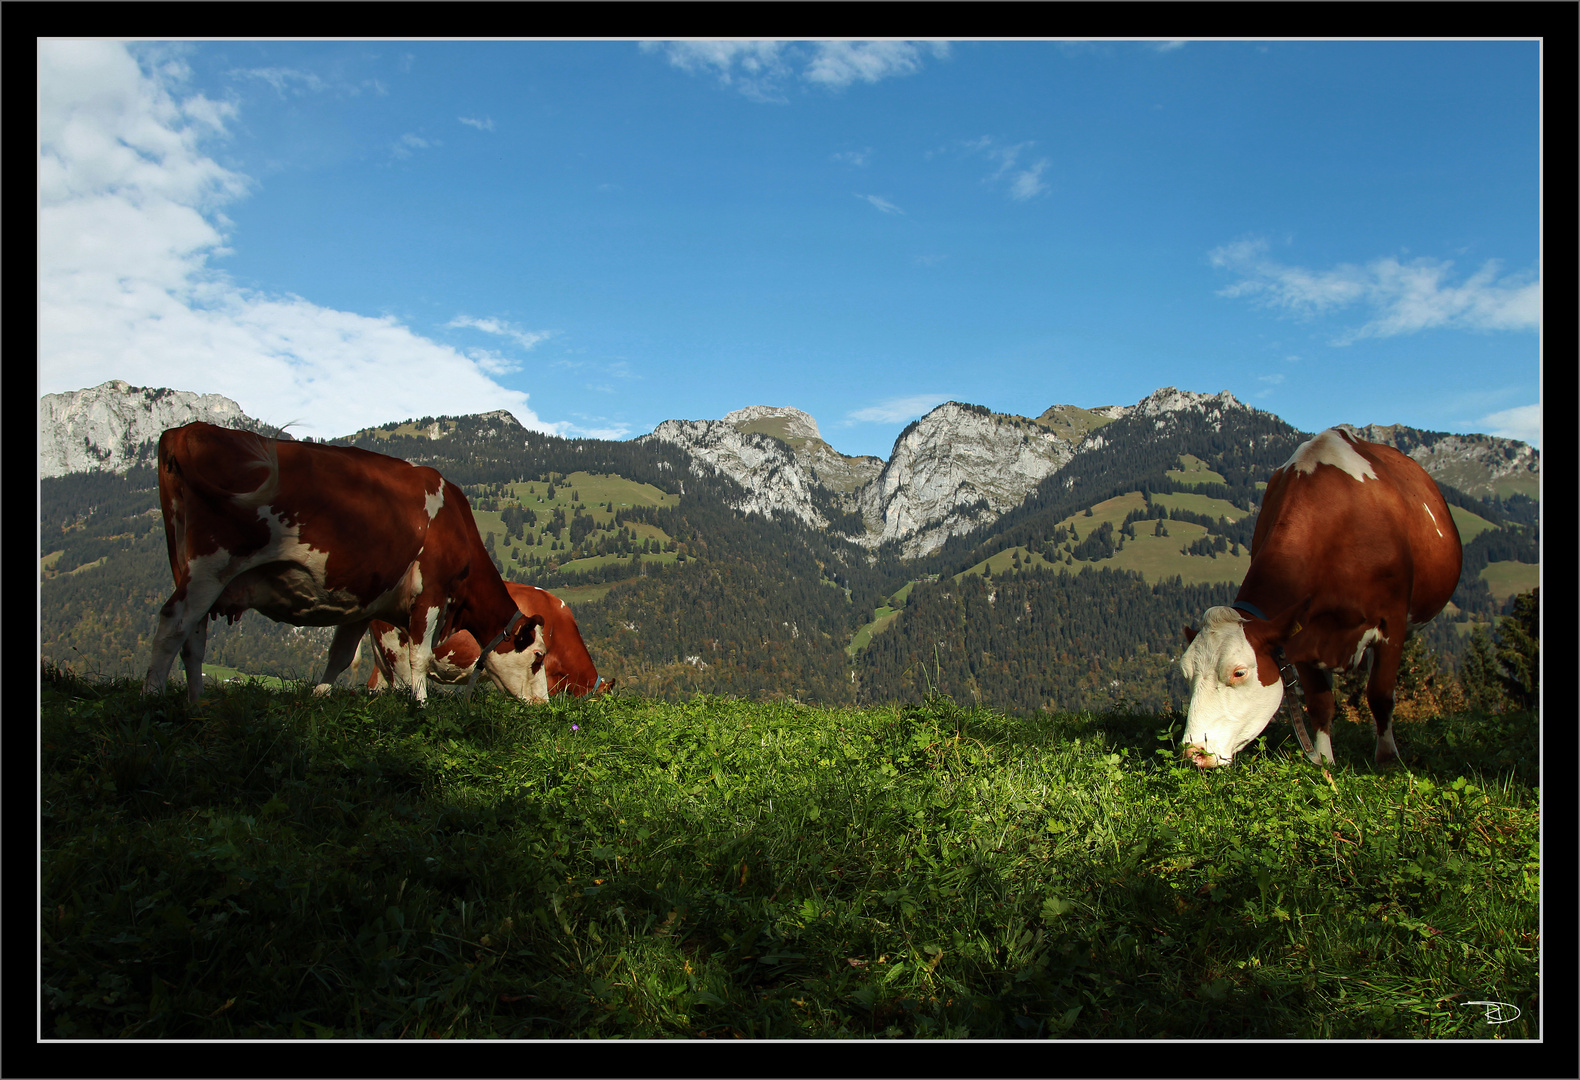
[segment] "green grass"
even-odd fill
[[[890,607],[875,608],[873,620],[859,628],[853,635],[850,643],[846,648],[847,654],[853,658],[859,652],[868,645],[874,635],[889,627],[900,614],[900,610]]]
[[[561,509],[569,523],[575,507],[583,507],[582,514],[593,519],[601,529],[612,523],[618,509],[636,506],[675,506],[679,496],[667,494],[656,487],[610,474],[597,474],[577,471],[556,482],[554,499],[548,499],[546,480],[521,481],[505,486],[509,497],[537,514],[537,524],[525,528],[523,541],[507,542],[502,512],[473,508],[480,535],[494,534],[493,552],[501,559],[507,579],[542,573],[542,566],[528,567],[524,557],[531,555],[543,560],[555,558],[563,569],[583,571],[617,561],[614,555],[567,560],[573,552],[563,548],[550,550],[547,542],[539,543],[556,508]],[[637,543],[649,539],[665,545],[671,539],[662,529],[644,522],[626,522],[624,526]],[[642,557],[659,562],[674,562],[677,553],[649,552]],[[598,530],[586,542],[595,543],[608,535]],[[518,547],[524,558],[519,563],[511,556]]]
[[[852,658],[869,644],[873,635],[889,627],[901,612],[915,583],[908,582],[889,597],[886,605],[875,609],[873,620],[863,625],[855,631],[850,642],[846,647],[847,654]],[[1005,553],[1004,561],[1007,566],[1012,556]]]
[[[1246,516],[1248,512],[1225,500],[1191,493],[1154,494],[1153,501],[1171,510],[1184,510],[1216,517],[1224,517],[1231,521],[1237,521]],[[1142,523],[1137,523],[1138,532]]]
[[[1218,774],[1179,766],[1166,718],[1074,714],[1023,721],[935,699],[917,706],[843,710],[701,698],[678,705],[617,696],[525,706],[490,692],[437,698],[421,710],[406,696],[222,686],[189,712],[177,692],[145,700],[132,682],[94,684],[46,671],[40,716],[42,1032],[46,1038],[613,1037],[1529,1038],[1538,1036],[1538,797],[1535,716],[1455,717],[1402,726],[1405,767],[1374,771],[1368,731],[1341,724],[1332,775],[1301,760],[1281,727]],[[1469,1002],[1490,999],[1518,1005],[1521,1019],[1495,1028]]]
[[[274,676],[264,676],[252,675],[230,667],[205,662],[202,666],[206,686],[213,686],[216,680],[222,682],[232,678],[255,679],[263,685],[275,689],[283,689],[290,685],[288,681]],[[179,660],[174,666],[177,677],[184,687],[185,679]]]
[[[1540,585],[1540,564],[1528,564],[1516,561],[1490,562],[1482,571],[1480,576],[1487,584],[1494,598],[1501,603],[1512,595],[1531,591]]]
[[[1105,522],[1110,523],[1116,531],[1121,527],[1127,515],[1133,510],[1146,510],[1146,500],[1140,491],[1129,493],[1106,500],[1091,507],[1092,515],[1087,517],[1084,512],[1076,512],[1056,524],[1066,527],[1074,526],[1082,539]]]
[[[1092,565],[1138,571],[1151,583],[1178,574],[1186,584],[1240,582],[1250,567],[1249,548],[1242,546],[1237,557],[1221,551],[1214,556],[1182,555],[1180,549],[1207,533],[1205,527],[1188,522],[1168,521],[1169,536],[1153,536],[1146,522],[1135,523],[1136,537],[1126,539],[1125,547],[1109,560],[1102,560]]]
[[[1178,575],[1185,585],[1242,581],[1250,565],[1248,549],[1243,547],[1239,556],[1221,552],[1214,556],[1181,555],[1181,549],[1208,532],[1204,526],[1182,521],[1168,521],[1169,536],[1153,536],[1151,522],[1135,522],[1137,537],[1125,539],[1125,546],[1109,559],[1049,563],[1041,554],[1024,547],[1005,549],[961,572],[956,579],[972,574],[981,575],[986,567],[994,576],[1015,571],[1014,559],[1018,554],[1023,568],[1055,570],[1062,566],[1074,573],[1087,566],[1140,572],[1149,583]],[[1081,536],[1113,515],[1113,509],[1105,507],[1102,517],[1095,513],[1093,518],[1075,517],[1076,522],[1085,522]],[[1122,512],[1116,522],[1124,521]]]
[[[1449,510],[1460,536],[1462,543],[1468,543],[1484,532],[1494,530],[1499,526],[1461,507],[1450,505]]]
[[[1210,468],[1206,462],[1189,454],[1180,456],[1181,469],[1167,471],[1166,475],[1176,482],[1188,484],[1199,483],[1208,483],[1225,484],[1226,480],[1223,476]]]

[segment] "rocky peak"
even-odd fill
[[[1341,425],[1363,440],[1393,446],[1417,461],[1434,479],[1475,497],[1504,496],[1516,491],[1535,497],[1540,486],[1540,452],[1524,442],[1490,435],[1429,432],[1402,425]]]
[[[156,454],[158,437],[166,429],[201,420],[226,427],[267,432],[285,438],[290,437],[246,416],[235,401],[217,394],[200,394],[163,388],[141,388],[116,379],[89,389],[41,396],[39,416],[40,476],[48,478],[75,472],[102,470],[124,472],[137,464],[151,462]]]
[[[716,421],[666,421],[644,438],[675,443],[691,452],[699,470],[704,464],[725,473],[747,490],[748,496],[738,508],[744,512],[788,513],[817,528],[827,527],[828,522],[812,501],[812,489],[819,485],[845,497],[846,509],[856,509],[850,496],[877,475],[884,463],[872,456],[850,457],[839,453],[822,440],[815,418],[796,408],[757,405],[737,410]]]
[[[1134,414],[1152,417],[1160,417],[1173,413],[1189,410],[1202,412],[1219,411],[1230,408],[1245,410],[1247,406],[1240,402],[1226,389],[1215,395],[1179,390],[1173,387],[1165,387],[1153,392],[1133,407],[1124,410],[1120,415]]]
[[[733,426],[743,433],[755,432],[765,434],[789,442],[808,439],[822,441],[816,420],[804,411],[790,407],[774,407],[757,405],[744,408],[727,414],[722,422]]]
[[[701,476],[706,468],[716,469],[742,485],[747,495],[735,509],[770,516],[774,513],[788,513],[821,529],[829,524],[811,502],[812,478],[797,460],[796,452],[786,440],[757,430],[741,430],[736,422],[725,420],[665,420],[651,433],[635,441],[665,441],[685,448],[693,457],[692,472]],[[751,428],[762,420],[761,416],[743,422]],[[739,416],[744,410],[729,415]]]
[[[1068,462],[1075,455],[1081,437],[1069,438],[1037,421],[951,401],[942,404],[901,433],[882,472],[857,493],[856,499],[869,530],[864,542],[872,546],[893,540],[901,542],[904,557],[919,557],[939,548],[951,535],[964,533],[993,520],[1021,502],[1038,483]]]

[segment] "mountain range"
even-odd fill
[[[1260,482],[1308,435],[1224,392],[1212,396],[1168,387],[1128,406],[1052,406],[1033,418],[947,401],[903,430],[887,459],[844,456],[823,440],[815,418],[793,407],[748,406],[717,420],[670,420],[631,442],[563,439],[525,430],[508,412],[402,420],[336,440],[435,465],[466,489],[502,573],[557,590],[575,603],[596,661],[647,692],[774,693],[833,702],[915,693],[925,664],[942,687],[1020,709],[1081,706],[1124,684],[1163,683],[1169,643],[1180,622],[1231,593],[1243,572]],[[198,419],[282,436],[226,398],[112,383],[42,399],[40,408],[41,588],[51,597],[41,635],[45,658],[131,674],[169,584],[150,462],[159,431]],[[1536,571],[1540,452],[1514,440],[1371,425],[1352,430],[1410,453],[1444,487],[1467,545],[1467,574],[1433,645],[1452,655],[1469,620],[1485,619]],[[280,627],[251,616],[230,633],[212,630],[210,655],[243,671],[298,669],[322,663],[321,631]],[[1083,671],[1038,660],[1047,654],[1085,657]],[[1130,698],[1162,707],[1170,694],[1146,690]],[[997,598],[1014,594],[1017,612],[1005,623]]]

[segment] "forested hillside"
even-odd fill
[[[931,690],[1019,713],[1125,703],[1153,709],[1183,702],[1170,664],[1182,646],[1181,628],[1208,607],[1232,599],[1244,567],[1261,486],[1304,437],[1271,414],[1236,407],[1128,415],[1102,427],[1087,448],[995,523],[951,540],[926,559],[901,560],[896,543],[871,551],[783,514],[768,518],[733,510],[745,494],[733,479],[707,468],[698,476],[686,451],[669,443],[571,440],[525,431],[507,416],[427,418],[341,440],[438,468],[464,489],[503,575],[568,596],[599,671],[640,692],[666,697],[705,693],[848,704],[914,699]],[[84,673],[142,675],[158,609],[172,589],[153,472],[144,466],[127,472],[74,474],[40,483],[42,657]],[[1512,603],[1508,573],[1539,562],[1537,503],[1527,498],[1476,499],[1447,487],[1448,501],[1478,530],[1465,546],[1465,573],[1449,610],[1421,631],[1428,647],[1451,663],[1466,655],[1472,619],[1484,624]],[[318,678],[331,631],[284,627],[251,612],[235,625],[211,624],[208,661],[255,674]],[[813,489],[832,508],[837,495]]]
[[[40,650],[42,658],[87,675],[140,676],[146,672],[158,611],[174,589],[153,468],[141,466],[124,473],[76,473],[40,481],[41,580],[40,585]],[[232,627],[221,620],[210,625],[206,661],[252,673],[301,678],[321,675],[332,630],[286,627],[251,612]],[[372,668],[366,660],[359,670],[364,678]]]

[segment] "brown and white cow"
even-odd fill
[[[483,668],[501,689],[526,700],[545,700],[542,618],[523,617],[486,552],[464,494],[437,471],[366,450],[270,439],[202,422],[164,431],[158,447],[159,490],[175,591],[160,611],[144,693],[163,691],[176,652],[183,654],[191,701],[199,699],[208,621],[223,615],[233,621],[250,608],[289,625],[337,626],[318,693],[324,693],[347,666],[371,620],[381,618],[404,625],[424,666],[435,642],[462,628],[489,643]],[[412,687],[419,702],[426,699],[425,682]]]
[[[1270,478],[1252,540],[1250,567],[1233,605],[1208,609],[1199,632],[1189,628],[1181,668],[1191,688],[1185,739],[1187,757],[1202,768],[1224,765],[1268,725],[1283,698],[1279,659],[1293,661],[1316,732],[1314,760],[1333,761],[1330,727],[1335,708],[1330,674],[1370,665],[1367,697],[1377,733],[1376,762],[1387,763],[1398,755],[1391,723],[1396,675],[1408,630],[1433,618],[1451,597],[1460,576],[1462,554],[1459,534],[1437,485],[1417,463],[1392,447],[1361,441],[1342,428],[1332,428],[1304,443]]]
[[[543,620],[545,648],[544,663],[548,695],[564,692],[581,696],[608,689],[608,683],[599,676],[582,639],[571,609],[558,596],[537,587],[507,581],[505,586],[523,614]],[[389,685],[410,686],[412,666],[409,650],[409,635],[399,627],[375,619],[368,632],[376,666],[368,680],[368,689],[378,691]],[[476,639],[463,629],[445,639],[433,650],[427,676],[438,683],[460,683],[471,677],[479,652]]]

